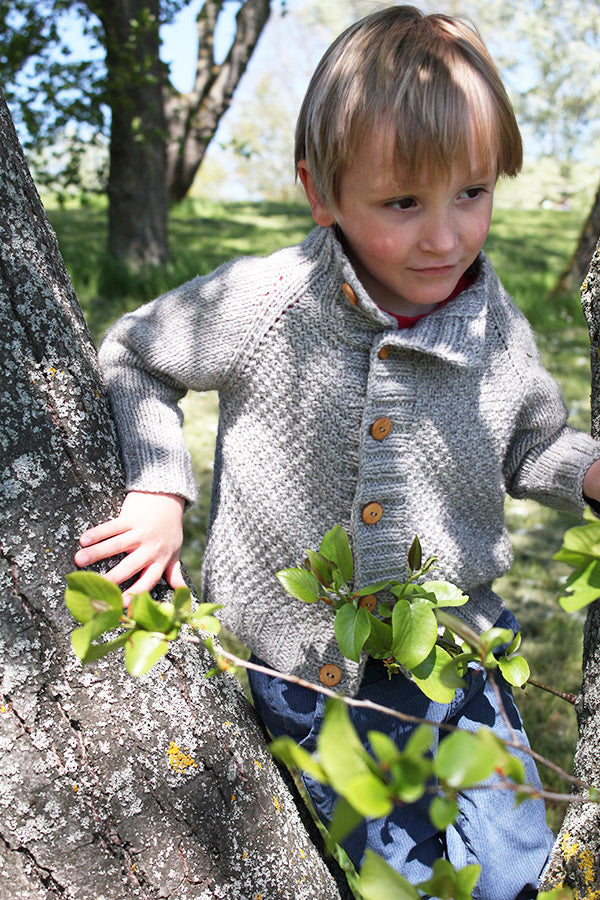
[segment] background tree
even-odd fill
[[[600,105],[595,87],[600,78],[600,23],[597,0],[538,0],[528,4],[509,2],[486,4],[471,3],[474,18],[482,27],[511,92],[519,119],[531,144],[535,146],[537,156],[551,157],[559,163],[560,187],[568,203],[571,192],[574,165],[592,151],[592,159],[597,163],[597,143],[600,132]],[[600,228],[600,189],[599,185],[569,264],[560,277],[554,293],[572,293],[578,290],[588,270]]]
[[[583,282],[594,253],[596,238],[600,231],[600,185],[599,185],[590,211],[582,227],[576,247],[568,264],[560,276],[554,290],[554,294],[574,293],[578,290]]]
[[[124,491],[113,426],[96,367],[95,352],[56,243],[31,180],[5,105],[0,99],[0,324],[3,355],[0,505],[0,649],[2,696],[0,702],[0,897],[16,900],[98,900],[154,900],[158,897],[241,900],[251,896],[340,900],[348,888],[338,887],[303,826],[289,790],[269,754],[259,724],[233,678],[204,679],[210,661],[198,645],[181,645],[140,681],[126,675],[119,657],[83,669],[70,649],[69,636],[74,624],[64,605],[64,573],[71,570],[76,535],[88,524],[114,514]]]
[[[109,198],[109,251],[117,258],[133,264],[162,264],[168,259],[167,226],[168,203],[180,201],[188,191],[221,118],[228,107],[270,13],[270,0],[238,0],[235,28],[229,49],[222,61],[216,61],[214,35],[219,17],[228,0],[205,0],[197,14],[197,63],[192,90],[184,94],[176,90],[159,58],[160,26],[168,22],[186,3],[181,0],[92,0],[70,4],[64,0],[0,2],[0,71],[8,100],[25,135],[25,147],[47,159],[47,148],[53,146],[61,158],[60,179],[77,183],[85,145],[109,141],[109,172],[106,186]],[[80,15],[91,52],[88,60],[73,59],[64,30],[67,14],[71,17],[76,13]]]

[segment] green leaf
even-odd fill
[[[365,596],[371,594],[377,594],[377,593],[390,585],[390,581],[389,579],[370,584],[353,593],[356,597],[360,597]]]
[[[530,674],[529,666],[526,660],[520,656],[514,656],[510,658],[502,657],[497,661],[501,672],[506,681],[513,686],[517,687],[521,687],[528,681]]]
[[[369,731],[368,737],[372,750],[379,762],[389,766],[400,758],[401,752],[394,741],[384,733],[376,731]]]
[[[464,676],[469,662],[474,658],[472,654],[467,654],[461,653],[456,656],[450,657],[450,659],[444,666],[440,673],[440,679],[444,685],[450,689],[455,690],[465,686]]]
[[[276,576],[286,591],[292,596],[307,603],[313,603],[317,601],[321,593],[321,586],[315,577],[305,569],[301,568],[290,568],[279,571]]]
[[[99,643],[94,643],[90,644],[87,651],[81,660],[84,665],[92,663],[117,650],[124,646],[129,637],[129,632],[125,632],[118,637],[112,640]]]
[[[297,744],[292,738],[284,736],[273,740],[270,745],[271,752],[287,766],[299,769],[315,780],[321,783],[325,783],[327,779],[324,771],[317,759],[302,747]]]
[[[315,577],[320,584],[326,588],[330,588],[332,584],[333,574],[337,566],[320,553],[310,550],[306,550],[307,558],[307,568]]]
[[[434,862],[431,879],[418,883],[418,887],[429,895],[434,896],[440,900],[471,900],[472,893],[482,868],[478,865],[469,865],[460,870],[456,871],[448,860],[438,859]]]
[[[191,594],[189,588],[185,587],[180,587],[175,589],[173,596],[173,603],[176,614],[180,618],[185,617],[191,613]],[[210,604],[204,604],[207,606]]]
[[[102,613],[98,613],[83,625],[77,628],[72,632],[71,641],[73,649],[77,656],[83,661],[86,657],[91,643],[97,638],[107,632],[111,631],[120,623],[122,615],[122,607],[119,611],[111,610]]]
[[[435,599],[436,605],[440,607],[455,607],[464,605],[470,599],[457,586],[449,582],[443,581],[430,581],[425,583],[421,586],[425,591],[434,595]]]
[[[332,819],[328,826],[328,832],[331,845],[339,844],[363,821],[364,817],[361,813],[357,812],[353,807],[345,798],[340,797],[334,807]]]
[[[221,627],[221,623],[217,618],[209,614],[203,614],[200,610],[196,610],[188,619],[189,624],[194,628],[207,633],[214,634],[219,634]]]
[[[153,599],[149,592],[145,591],[133,597],[130,612],[130,616],[136,623],[138,627],[147,631],[160,632],[165,632],[170,629],[173,619],[174,608],[172,604],[167,604],[170,608],[170,614],[165,610],[166,604],[162,604]]]
[[[585,568],[576,570],[568,579],[559,600],[560,605],[568,612],[573,612],[586,606],[595,601],[600,595],[600,564],[599,560],[592,560]]]
[[[408,553],[408,562],[410,570],[414,572],[420,569],[422,564],[422,548],[418,537],[416,534],[415,536]]]
[[[370,632],[370,619],[368,611],[362,608],[357,610],[351,603],[346,603],[336,613],[334,625],[335,634],[341,653],[346,657],[358,663],[361,652]]]
[[[436,702],[449,703],[455,697],[455,689],[445,684],[443,678],[444,667],[453,659],[442,647],[435,645],[427,659],[418,666],[412,669],[412,674],[415,682],[425,695]]]
[[[429,809],[429,816],[432,823],[437,830],[443,831],[456,820],[459,811],[458,804],[454,798],[438,795],[431,802]]]
[[[123,610],[123,598],[119,587],[96,572],[72,572],[66,576],[68,586],[65,592],[65,603],[76,620],[84,625],[97,614],[111,610],[118,611],[120,616]]]
[[[378,815],[387,814],[379,810],[391,810],[391,801],[387,800],[387,806],[384,794],[387,788],[374,773],[376,765],[363,746],[351,722],[346,705],[340,700],[327,700],[325,715],[317,743],[320,764],[325,772],[333,789],[363,815],[372,815],[375,809]]]
[[[434,739],[434,731],[431,726],[422,724],[418,726],[410,735],[404,749],[404,754],[408,757],[414,757],[412,758],[422,757],[430,751],[433,745]]]
[[[412,669],[424,661],[429,655],[437,639],[437,619],[431,607],[426,603],[417,601],[412,603],[404,599],[399,599],[394,606],[392,617],[392,651],[394,658],[407,668]]]
[[[408,880],[395,870],[390,867],[383,859],[367,848],[359,879],[359,890],[364,900],[419,900],[420,894],[416,887],[412,886]]]
[[[457,871],[456,877],[455,900],[471,900],[473,892],[481,871],[481,866],[476,864],[471,864]]]
[[[326,533],[321,542],[320,549],[320,553],[329,560],[331,560],[340,571],[345,583],[352,581],[354,571],[352,554],[347,533],[341,526],[335,525],[331,530]]]
[[[588,519],[588,524],[571,528],[566,531],[563,537],[563,544],[560,550],[552,557],[556,560],[562,561],[574,567],[586,567],[589,561],[600,558],[600,522],[587,509],[584,518]]]
[[[443,783],[454,789],[467,787],[482,782],[490,776],[496,767],[497,761],[495,753],[488,746],[488,753],[476,734],[464,731],[456,731],[443,739],[440,743],[434,765],[435,772]]]
[[[130,675],[138,677],[146,673],[162,657],[168,652],[169,642],[163,634],[139,630],[134,630],[130,634],[125,645],[125,664]]]
[[[408,804],[414,803],[423,796],[427,788],[427,782],[431,779],[433,768],[432,761],[428,759],[412,759],[403,754],[400,759],[391,768],[391,793],[402,802]]]
[[[508,645],[513,639],[513,632],[509,629],[492,627],[481,633],[480,638],[484,653],[490,653],[495,649],[503,645]]]
[[[207,616],[212,616],[222,608],[222,604],[208,603],[199,603],[190,618],[191,620],[196,616],[202,617]]]
[[[488,728],[481,728],[477,733],[477,739],[481,746],[482,753],[486,754],[495,760],[494,769],[505,777],[519,784],[524,784],[526,780],[526,773],[523,761],[512,755],[508,750],[504,742]]]
[[[347,779],[342,796],[354,809],[364,817],[375,819],[385,817],[392,811],[393,805],[388,786],[370,770],[365,770]]]
[[[374,616],[370,616],[369,620],[370,628],[370,633],[364,645],[364,651],[376,658],[387,658],[391,655],[392,635],[392,629],[390,624],[382,621]]]

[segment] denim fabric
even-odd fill
[[[533,900],[537,895],[538,881],[554,839],[545,822],[544,803],[537,800],[529,800],[517,807],[510,790],[465,790],[458,799],[460,811],[456,823],[444,833],[437,832],[428,819],[428,797],[412,805],[397,806],[386,819],[364,821],[346,840],[343,845],[353,862],[359,867],[366,847],[372,849],[414,884],[430,877],[432,863],[439,857],[448,858],[457,869],[474,862],[483,867],[473,897],[477,900]],[[432,702],[410,681],[401,675],[388,676],[381,661],[369,660],[358,697],[434,722],[451,724],[472,731],[485,724],[501,738],[509,738],[508,729],[499,711],[492,686],[483,672],[475,668],[468,672],[465,685],[448,705]],[[257,710],[273,736],[288,735],[310,752],[314,751],[327,699],[322,695],[276,678],[249,671],[250,684]],[[349,714],[364,745],[369,748],[367,733],[372,730],[383,731],[400,747],[404,746],[414,726],[372,710],[349,707]],[[304,783],[317,813],[325,823],[329,822],[337,797],[331,789],[303,776]],[[511,725],[524,744],[529,745],[510,689],[498,673],[496,678]],[[515,753],[523,759],[529,783],[540,785],[535,765],[527,754]],[[516,619],[504,612],[496,625],[518,629]],[[435,740],[443,740],[446,732],[440,730]]]

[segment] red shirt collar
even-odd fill
[[[472,284],[476,278],[474,274],[469,268],[460,278],[451,294],[437,305],[433,310],[413,316],[408,316],[398,315],[385,309],[388,314],[393,316],[397,320],[399,329],[406,329],[411,327],[418,321],[444,306]]]

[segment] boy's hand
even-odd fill
[[[585,497],[595,501],[600,501],[600,460],[596,460],[588,469],[585,474],[583,482],[583,492]]]
[[[172,588],[185,586],[181,571],[179,558],[183,537],[182,523],[184,504],[183,498],[172,494],[157,494],[132,491],[127,494],[118,517],[91,528],[79,537],[81,548],[73,558],[77,566],[84,567],[104,559],[124,553],[128,554],[104,576],[118,585],[137,575],[138,580],[127,589],[125,598],[153,588],[163,576]]]

